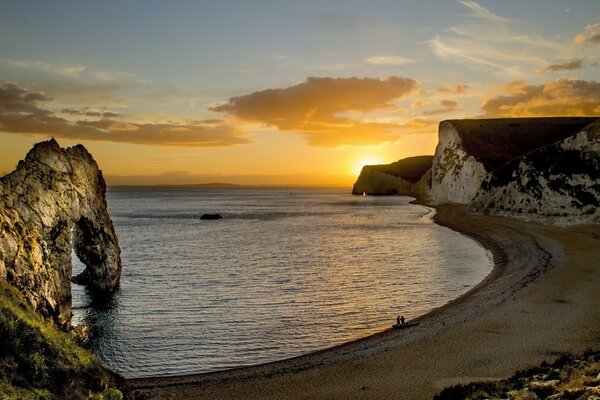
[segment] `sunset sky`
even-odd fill
[[[54,136],[63,147],[82,142],[95,157],[110,184],[234,182],[249,184],[351,185],[364,163],[388,163],[411,155],[434,154],[438,122],[445,119],[514,116],[600,115],[600,1],[547,0],[465,1],[446,0],[406,1],[325,0],[313,1],[205,1],[7,1],[0,3],[0,173],[10,172],[35,142]]]

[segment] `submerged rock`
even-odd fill
[[[120,248],[106,205],[106,185],[102,174],[93,158],[82,145],[64,149],[53,139],[35,145],[13,172],[0,178],[0,276],[21,291],[29,303],[43,316],[52,318],[59,326],[68,327],[71,316],[71,254],[73,250],[87,267],[75,280],[98,292],[112,292],[118,288],[121,274]]]

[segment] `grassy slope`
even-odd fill
[[[466,400],[486,399],[491,400],[508,399],[516,399],[533,400],[550,398],[555,399],[597,399],[600,394],[600,352],[589,352],[581,356],[563,356],[551,365],[544,363],[539,367],[524,371],[519,371],[511,378],[496,382],[481,382],[464,385],[458,385],[445,389],[441,393],[434,397],[434,400],[467,399]]]
[[[373,170],[401,178],[411,183],[415,183],[418,182],[425,172],[431,168],[432,164],[433,156],[418,156],[414,157],[409,157],[390,164],[380,165],[372,165],[363,167],[366,170]]]
[[[17,291],[4,281],[0,281],[0,399],[117,399],[121,398],[119,391],[112,388],[118,381],[118,377],[103,366],[100,361],[89,352],[76,345],[68,335],[60,331],[52,324],[43,320],[29,305],[24,302]]]
[[[552,118],[516,118],[482,119],[449,120],[456,128],[468,153],[473,154],[479,161],[483,163],[487,171],[492,171],[509,161],[523,155],[540,147],[545,146],[575,134],[589,124],[595,121],[599,117],[554,117]]]

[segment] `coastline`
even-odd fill
[[[592,294],[600,292],[600,271],[594,270],[593,265],[599,257],[600,226],[585,226],[561,228],[507,218],[469,214],[464,206],[446,205],[436,208],[435,222],[471,237],[491,251],[494,259],[494,269],[484,280],[464,295],[412,321],[421,322],[418,326],[398,331],[389,330],[345,344],[294,358],[256,366],[196,375],[132,379],[125,380],[130,399],[197,398],[326,398],[421,399],[429,398],[448,385],[484,379],[497,379],[509,376],[517,369],[535,365],[544,360],[550,360],[565,352],[583,351],[587,346],[599,346],[600,300]]]

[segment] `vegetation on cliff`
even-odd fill
[[[103,366],[99,360],[86,350],[76,345],[69,335],[57,329],[53,323],[45,320],[35,312],[29,304],[25,302],[16,289],[0,278],[0,398],[4,400],[53,399],[98,399],[113,400],[122,399],[121,392],[113,387],[119,383],[118,376]]]
[[[480,382],[454,386],[446,389],[434,397],[434,400],[442,400],[459,399],[472,400],[487,399],[491,400],[510,399],[536,400],[541,399],[600,399],[600,352],[590,351],[579,357],[571,355],[562,357],[552,364],[542,363],[539,367],[524,371],[519,371],[511,378],[496,382]]]
[[[514,118],[449,120],[448,122],[455,126],[466,152],[474,157],[485,166],[486,171],[492,171],[509,161],[523,156],[529,152],[571,136],[598,119],[597,117],[554,117],[550,118]]]

